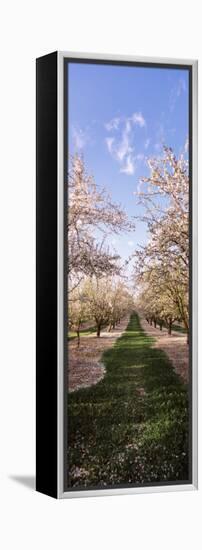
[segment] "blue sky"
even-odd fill
[[[136,216],[140,212],[134,192],[137,191],[140,177],[149,174],[145,158],[161,155],[163,143],[172,147],[177,157],[184,148],[189,133],[188,122],[188,71],[183,69],[176,69],[106,65],[70,63],[68,74],[68,114],[69,154],[77,152],[83,155],[88,172],[93,175],[97,184],[102,187],[106,187],[111,194],[114,201],[122,204],[129,216]],[[110,243],[125,260],[139,244],[143,244],[147,238],[146,229],[143,223],[138,222],[134,233],[110,237]]]

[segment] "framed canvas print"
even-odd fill
[[[36,432],[36,490],[57,498],[83,496],[197,489],[197,61],[75,54],[55,52],[37,59],[36,95],[37,179],[37,298]]]

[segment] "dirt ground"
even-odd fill
[[[140,316],[141,325],[145,332],[150,336],[154,337],[156,341],[155,342],[154,347],[164,350],[172,362],[175,369],[178,375],[180,375],[184,382],[187,383],[189,378],[189,347],[186,342],[186,335],[178,332],[173,331],[171,335],[168,336],[167,329],[163,328],[161,332],[158,326],[156,329],[154,326],[149,325],[145,319]]]
[[[79,349],[77,347],[77,340],[76,338],[69,342],[68,388],[69,391],[74,391],[82,387],[86,387],[95,384],[101,380],[105,373],[105,368],[101,361],[103,351],[113,346],[116,340],[120,337],[127,327],[129,320],[129,315],[120,321],[122,322],[117,327],[109,332],[107,328],[102,330],[101,335],[98,339],[95,333],[93,333],[87,336],[82,336]]]

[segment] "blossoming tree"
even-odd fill
[[[188,301],[189,281],[189,173],[188,162],[182,154],[178,160],[171,149],[164,147],[164,157],[149,160],[150,176],[142,179],[143,190],[139,192],[139,202],[144,208],[144,213],[140,219],[147,223],[149,234],[149,242],[135,253],[135,278],[139,285],[142,281],[147,282],[150,300],[147,304],[147,309],[151,303],[151,313],[155,305],[158,310],[158,316],[165,320],[170,334],[173,322],[177,319],[182,320],[188,335],[189,325],[189,305]]]
[[[67,221],[68,235],[68,263],[67,268],[69,285],[67,286],[71,292],[80,282],[86,276],[99,276],[116,274],[120,272],[120,267],[119,256],[111,252],[106,244],[107,236],[112,233],[118,234],[122,231],[129,231],[134,228],[134,223],[130,222],[126,214],[119,205],[113,203],[110,197],[104,189],[99,189],[92,176],[87,174],[82,157],[75,155],[72,159],[68,182],[68,217]]]

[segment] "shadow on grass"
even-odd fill
[[[125,332],[116,342],[114,346],[103,353],[102,360],[106,368],[106,374],[103,380],[95,386],[79,390],[68,396],[68,438],[69,486],[102,487],[124,484],[139,484],[161,482],[184,482],[188,480],[188,399],[187,388],[177,376],[167,355],[161,350],[152,348],[154,339],[146,335],[142,329],[137,315],[133,314]]]

